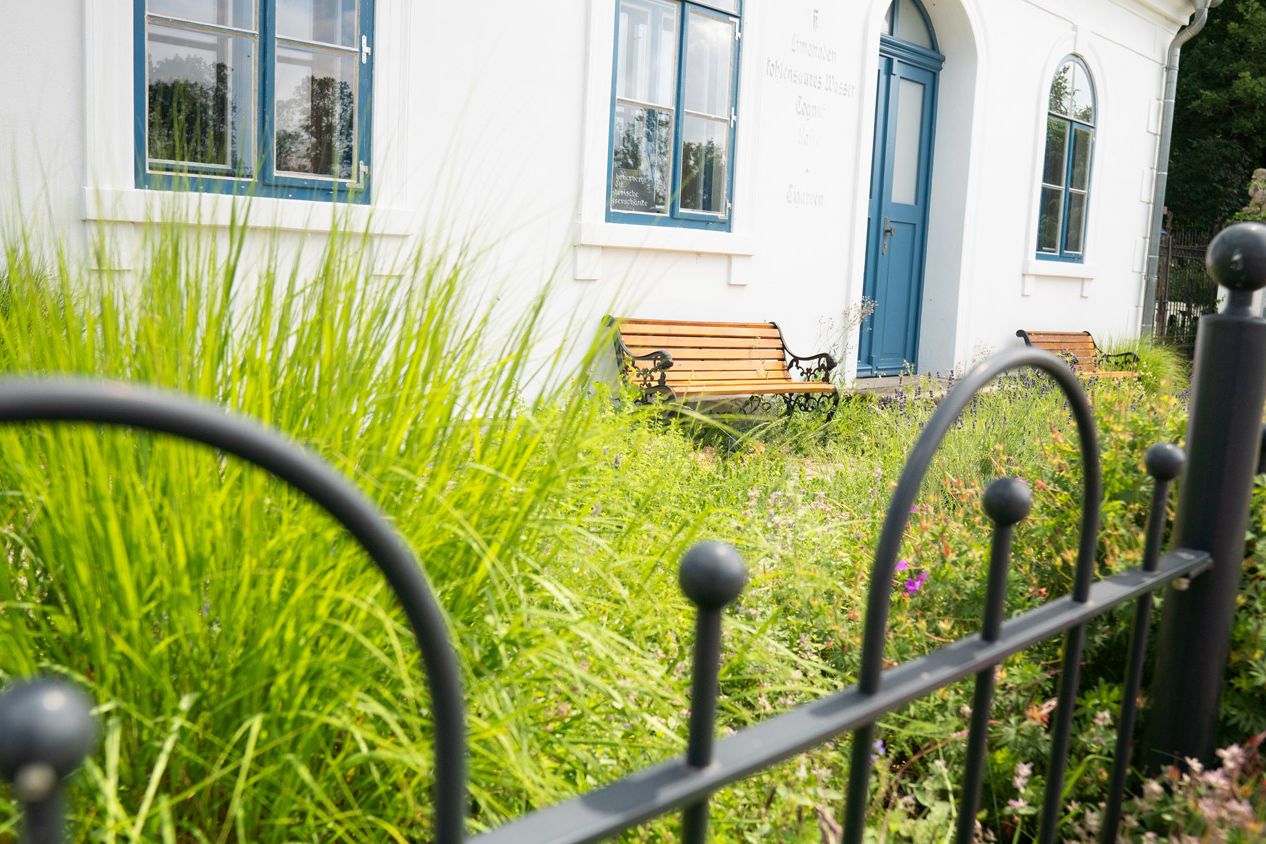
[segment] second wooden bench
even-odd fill
[[[1117,354],[1105,354],[1098,347],[1089,331],[1075,332],[1031,331],[1020,329],[1015,333],[1029,346],[1044,349],[1064,358],[1078,374],[1088,378],[1113,379],[1139,378],[1137,368],[1140,359],[1135,352],[1125,352]],[[1112,369],[1102,369],[1103,361],[1109,361]],[[1133,365],[1135,369],[1120,369],[1121,364]]]

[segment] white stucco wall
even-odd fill
[[[607,224],[604,212],[615,0],[552,0],[546,16],[538,5],[496,0],[480,3],[378,0],[374,105],[374,207],[355,210],[350,223],[372,227],[381,271],[426,228],[473,232],[492,248],[494,272],[514,294],[535,291],[552,274],[555,315],[593,326],[608,309],[655,318],[777,320],[801,354],[824,347],[826,326],[861,298],[880,27],[887,0],[745,0],[732,233]],[[925,0],[946,59],[941,81],[918,368],[941,372],[1015,340],[1016,328],[1089,329],[1100,337],[1136,334],[1165,48],[1192,9],[1186,0]],[[170,195],[135,189],[132,165],[132,0],[53,0],[10,9],[0,42],[0,76],[9,83],[0,102],[0,184],[5,198],[48,209],[59,231],[76,241],[90,225],[103,225],[124,245],[115,270],[127,272],[139,222],[158,214]],[[1081,54],[1094,74],[1099,112],[1085,263],[1060,265],[1033,259],[1047,88],[1062,56]],[[252,220],[282,229],[285,250],[314,250],[329,225],[330,208],[320,203],[255,199]],[[221,196],[181,196],[183,214],[223,224],[234,200]],[[820,77],[821,88],[795,83],[789,69]]]

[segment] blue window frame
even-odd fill
[[[1079,56],[1071,55],[1064,59],[1052,82],[1049,92],[1046,141],[1043,159],[1037,246],[1037,258],[1078,262],[1083,260],[1090,195],[1090,188],[1096,119],[1095,91],[1092,77],[1084,61]]]
[[[619,0],[617,6],[607,187],[607,220],[614,222],[730,230],[731,219],[742,0]]]
[[[135,167],[137,187],[254,195],[298,199],[368,201],[370,194],[372,51],[374,0],[134,0]]]

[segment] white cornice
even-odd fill
[[[1195,3],[1191,0],[1116,0],[1119,5],[1137,8],[1148,11],[1168,23],[1178,26],[1184,25],[1189,21],[1195,10]]]

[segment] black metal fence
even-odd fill
[[[1266,321],[1250,314],[1252,292],[1266,286],[1266,225],[1240,224],[1225,231],[1210,247],[1209,271],[1231,292],[1224,312],[1200,320],[1188,437],[1189,459],[1175,445],[1155,444],[1145,455],[1153,493],[1143,556],[1137,569],[1102,580],[1093,578],[1102,482],[1092,410],[1075,375],[1054,355],[1028,348],[1002,353],[970,372],[940,404],[916,444],[892,497],[872,568],[858,684],[715,741],[723,608],[739,595],[746,579],[745,565],[733,547],[720,543],[697,544],[682,560],[680,586],[698,609],[686,754],[473,838],[483,844],[571,844],[598,841],[661,815],[680,811],[685,842],[705,841],[711,793],[848,731],[853,734],[844,841],[862,841],[877,719],[962,678],[975,677],[956,840],[972,841],[985,769],[995,667],[1007,657],[1043,641],[1064,636],[1062,669],[1038,840],[1050,843],[1056,836],[1086,628],[1095,617],[1130,601],[1136,608],[1102,841],[1115,841],[1132,749],[1153,593],[1167,586],[1144,761],[1151,764],[1188,757],[1209,760],[1244,548],[1252,482],[1263,456],[1263,406],[1266,401]],[[1031,495],[1021,480],[1002,478],[988,486],[982,504],[994,527],[981,632],[885,671],[883,657],[898,548],[920,483],[941,440],[975,395],[1002,374],[1027,366],[1053,377],[1067,399],[1077,423],[1083,479],[1079,551],[1071,594],[1009,619],[1004,608],[1012,529],[1029,514]],[[320,460],[271,431],[198,402],[132,387],[75,382],[0,382],[0,422],[86,422],[152,429],[206,444],[265,468],[317,502],[362,544],[396,593],[417,640],[432,700],[435,734],[434,837],[443,844],[467,841],[464,712],[460,676],[443,617],[416,559],[380,512],[355,487]],[[22,840],[42,844],[65,840],[62,783],[91,750],[96,729],[86,697],[58,680],[39,680],[12,688],[0,700],[0,771],[26,809]],[[1182,473],[1172,551],[1160,551],[1170,485]]]
[[[1216,232],[1203,229],[1173,229],[1171,219],[1170,224],[1162,236],[1158,272],[1154,336],[1157,340],[1182,352],[1190,358],[1194,348],[1196,330],[1200,316],[1217,312],[1217,288],[1208,283],[1205,273],[1205,260],[1208,247]]]

